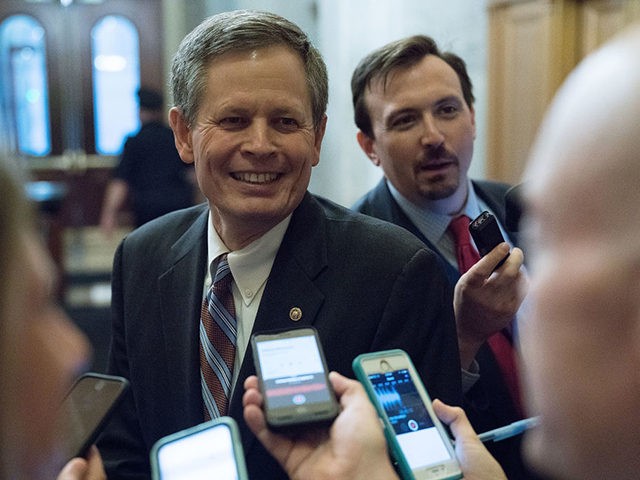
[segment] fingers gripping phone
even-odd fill
[[[236,422],[230,417],[220,417],[207,422],[162,438],[153,445],[151,453],[152,480],[244,480],[248,479],[242,446]]]
[[[397,349],[359,355],[353,362],[353,368],[356,376],[363,385],[376,409],[382,421],[391,456],[403,480],[437,480],[462,478],[461,470],[456,458],[452,444],[444,428],[432,409],[431,401],[409,357],[404,351]]]
[[[495,217],[489,211],[484,211],[470,223],[469,228],[470,233],[476,245],[481,256],[485,255],[495,248],[499,244],[505,241]],[[502,265],[509,255],[509,252],[496,267],[496,269]]]
[[[272,430],[285,430],[313,423],[330,423],[339,413],[339,406],[328,378],[328,370],[317,331],[311,327],[267,333],[257,333],[252,335],[251,342],[256,370],[259,380],[259,386],[264,399],[263,406],[267,423]]]
[[[64,399],[59,412],[58,420],[58,443],[65,462],[74,457],[84,457],[88,449],[95,441],[101,430],[108,420],[121,399],[129,384],[127,380],[122,377],[92,373],[86,373],[78,378]]]

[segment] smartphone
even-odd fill
[[[481,256],[485,255],[495,248],[499,244],[505,241],[496,219],[494,215],[487,211],[483,211],[480,215],[471,222],[469,226],[469,230]],[[510,254],[508,253],[495,268],[499,268]]]
[[[72,458],[85,456],[88,449],[94,442],[128,388],[129,382],[123,377],[93,373],[86,373],[78,378],[64,399],[60,409],[57,421],[58,446],[65,463]]]
[[[357,378],[364,386],[382,421],[391,457],[401,477],[405,480],[437,480],[462,478],[462,473],[454,452],[453,445],[441,423],[433,411],[431,400],[409,356],[403,350],[395,349],[358,355],[353,362],[353,368]]]
[[[277,431],[294,429],[302,425],[332,422],[339,412],[339,406],[329,380],[326,363],[317,331],[312,326],[283,331],[252,334],[251,341],[256,370],[259,380],[259,386],[264,399],[263,406],[267,423],[270,428]]]
[[[226,480],[247,480],[248,478],[242,446],[236,422],[230,417],[220,417],[162,438],[154,444],[150,454],[153,480],[203,480],[207,479]]]

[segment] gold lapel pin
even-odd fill
[[[296,322],[300,320],[302,317],[302,310],[298,307],[292,307],[289,312],[289,317],[292,321]]]

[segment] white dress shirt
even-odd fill
[[[217,266],[216,257],[228,252],[227,260],[233,277],[232,290],[236,313],[237,329],[236,352],[231,389],[233,389],[237,380],[239,371],[249,342],[250,336],[268,277],[291,218],[291,214],[262,236],[245,247],[231,253],[214,229],[210,211],[209,213],[207,238],[208,246],[208,258],[203,293],[203,297],[211,286],[213,275]]]

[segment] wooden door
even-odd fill
[[[162,57],[161,0],[56,0],[34,2],[22,0],[1,0],[0,5],[0,24],[18,15],[26,15],[42,27],[46,54],[46,73],[48,96],[47,106],[50,132],[50,151],[44,156],[22,155],[14,142],[7,142],[12,146],[9,153],[21,157],[37,180],[54,180],[67,184],[68,195],[60,213],[63,226],[97,225],[104,188],[117,159],[117,153],[99,154],[96,148],[96,137],[94,75],[92,52],[92,33],[100,21],[111,16],[121,17],[132,23],[137,34],[139,58],[139,84],[163,90],[165,82]],[[128,101],[135,112],[135,96],[131,95]],[[2,117],[10,125],[13,120],[9,113]],[[122,39],[114,38],[108,40],[117,43]],[[11,87],[3,82],[2,89]]]
[[[21,148],[16,134],[18,119],[16,100],[19,86],[11,68],[13,58],[6,60],[13,53],[21,53],[5,37],[1,43],[0,95],[0,152],[15,156],[31,171],[33,179],[51,181],[66,188],[66,195],[54,210],[47,208],[42,215],[45,232],[53,258],[63,270],[65,252],[62,243],[63,232],[68,228],[97,225],[105,188],[117,159],[117,153],[100,154],[96,146],[95,98],[92,37],[99,22],[113,18],[125,18],[128,25],[133,25],[137,41],[139,84],[164,91],[161,0],[0,0],[0,27],[8,25],[17,18],[26,19],[29,25],[36,25],[35,31],[42,34],[45,67],[42,108],[47,119],[41,123],[49,128],[32,127],[48,132],[48,149],[43,153],[26,153]],[[136,113],[137,105],[135,95],[130,94],[126,104]],[[107,40],[116,44],[123,41],[115,36]]]

